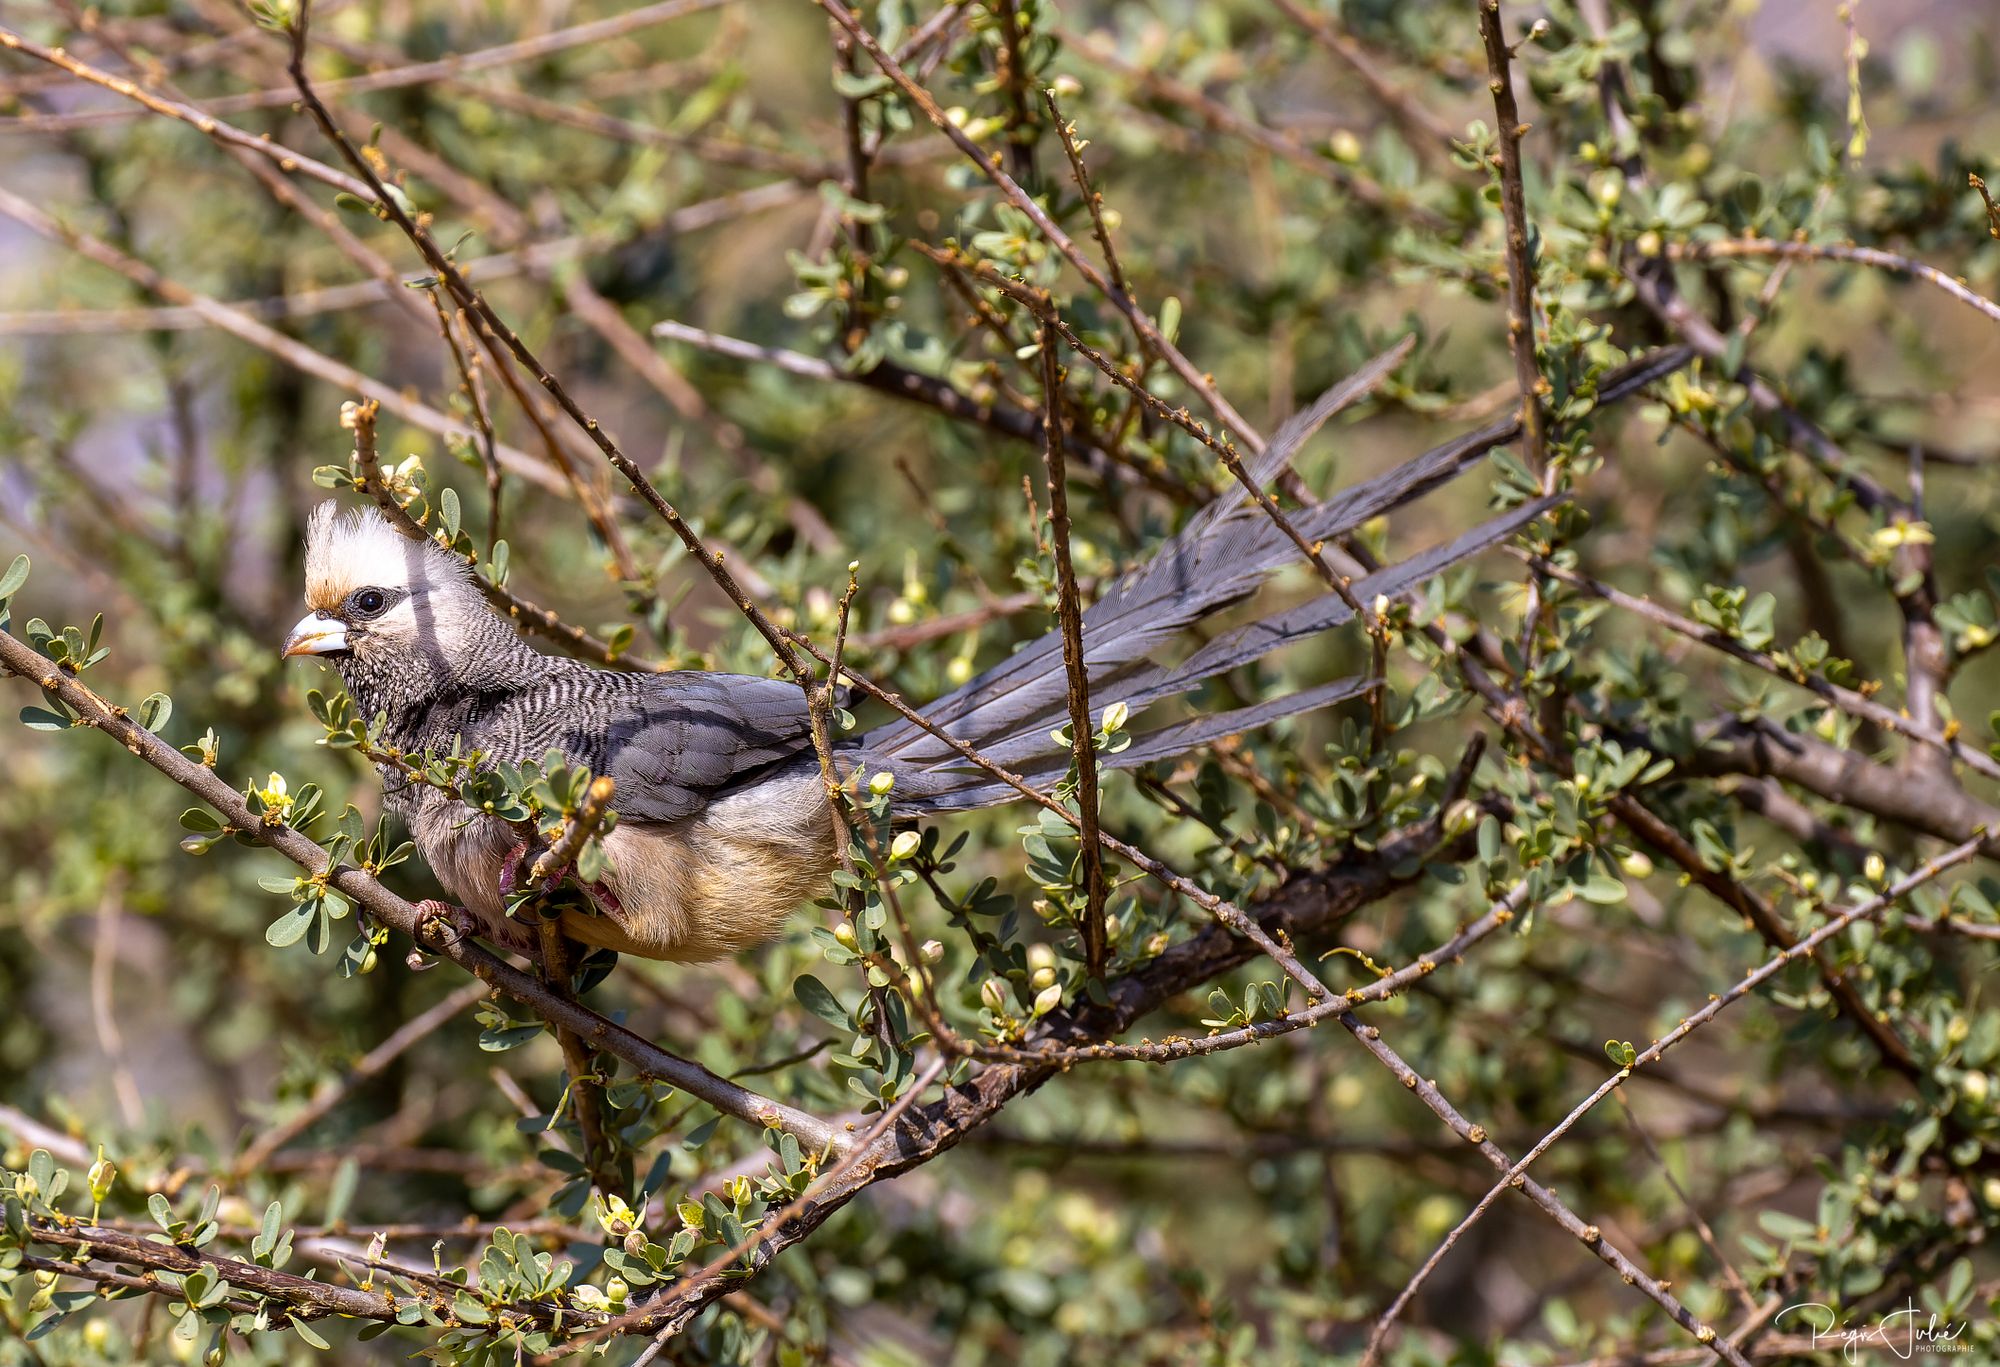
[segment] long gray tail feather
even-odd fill
[[[1102,767],[1114,769],[1133,768],[1180,755],[1221,739],[1246,732],[1297,713],[1329,706],[1365,693],[1370,683],[1365,677],[1351,677],[1308,688],[1254,705],[1199,717],[1157,729],[1135,739],[1125,750],[1102,758]],[[963,811],[1004,802],[1020,795],[1012,786],[981,770],[966,766],[925,776],[936,786],[916,801],[899,801],[899,807],[929,812]],[[1044,787],[1064,777],[1070,762],[1066,754],[1040,754],[1015,773],[1033,786]],[[1038,748],[1046,752],[1054,748],[1044,734]]]
[[[1267,515],[1246,505],[1247,491],[1236,486],[1201,509],[1154,557],[1108,589],[1083,615],[1083,640],[1093,714],[1120,700],[1134,711],[1195,688],[1205,680],[1349,620],[1352,610],[1331,593],[1222,635],[1172,667],[1155,664],[1146,657],[1194,623],[1250,595],[1265,579],[1297,558],[1298,549]],[[1051,631],[923,711],[927,720],[1035,784],[1061,777],[1068,763],[1048,733],[1067,719],[1067,680],[1059,632]],[[1310,542],[1332,539],[1457,477],[1510,437],[1518,419],[1503,419],[1340,492],[1325,502],[1287,515]],[[898,804],[908,810],[964,810],[1012,798],[1013,789],[968,764],[950,745],[900,719],[861,737],[857,749],[868,766],[896,773]],[[1158,729],[1106,763],[1125,768],[1173,756],[1214,740],[1355,695],[1366,681],[1342,680],[1244,708]],[[1354,582],[1352,592],[1364,604],[1379,594],[1394,596],[1507,537],[1560,500],[1552,496],[1503,513],[1448,542]],[[1408,349],[1406,342],[1370,362],[1285,424],[1249,468],[1258,488],[1266,487],[1324,421],[1373,389]],[[1606,380],[1599,401],[1617,398],[1686,361],[1672,349],[1637,360]]]

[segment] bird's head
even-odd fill
[[[316,509],[309,520],[305,568],[307,613],[284,642],[283,656],[314,655],[335,664],[353,687],[357,681],[432,678],[440,682],[473,670],[497,621],[473,583],[469,565],[433,542],[405,537],[373,509],[341,514],[330,499]]]

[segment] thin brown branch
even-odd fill
[[[1809,955],[1863,919],[1871,919],[1952,868],[1975,857],[1982,841],[1974,838],[1930,860],[1880,894],[1841,912],[1790,949],[1782,949],[1720,995],[1711,995],[1705,1004],[1643,1050],[1581,1101],[1524,1156],[1506,1167],[1502,1177],[1443,1240],[1376,1324],[1363,1362],[1373,1361],[1399,1315],[1448,1252],[1503,1193],[1523,1179],[1528,1167],[1636,1070],[1658,1061],[1664,1054],[1731,1005],[1795,962],[1800,955]],[[1726,1360],[1737,1361],[1715,1344],[1712,1329],[1706,1341]]]
[[[663,0],[604,18],[491,47],[318,83],[322,95],[336,97],[405,88],[463,76],[473,72],[523,64],[567,50],[609,42],[639,30],[727,4],[733,0]],[[110,109],[51,116],[28,115],[16,120],[0,121],[0,133],[67,131],[120,122],[133,117],[137,111]],[[212,98],[194,113],[207,116],[289,106],[297,97],[295,89],[288,86]],[[105,80],[84,77],[117,93],[131,95]]]
[[[1070,544],[1071,529],[1062,436],[1064,426],[1063,373],[1050,332],[1041,332],[1041,355],[1044,396],[1044,456],[1054,557],[1058,583],[1058,613],[1067,677],[1067,701],[1072,733],[1072,760],[1076,770],[1081,864],[1086,903],[1079,928],[1087,970],[1093,978],[1103,976],[1108,948],[1104,915],[1106,884],[1099,835],[1099,793],[1080,600]]]
[[[308,156],[270,140],[223,123],[207,110],[155,95],[130,80],[82,63],[61,49],[48,48],[8,28],[0,27],[0,49],[20,52],[122,96],[150,112],[190,126],[222,144],[267,158],[288,174],[300,174],[373,204],[378,193],[366,184]],[[23,131],[42,131],[50,121],[30,117],[14,122],[12,126]]]
[[[1963,280],[1925,263],[1879,248],[1843,243],[1818,243],[1768,238],[1728,239],[1669,244],[1667,254],[1672,260],[1697,260],[1765,258],[1829,261],[1867,266],[1925,281],[1992,320],[2000,321],[2000,305],[1970,289]]]
[[[1543,385],[1536,356],[1533,259],[1526,211],[1520,145],[1528,126],[1521,122],[1511,78],[1509,49],[1503,32],[1499,0],[1479,0],[1478,17],[1498,126],[1496,133],[1509,291],[1507,329],[1520,395],[1525,455],[1529,469],[1541,474],[1546,464],[1547,430],[1541,399]]]

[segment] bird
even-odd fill
[[[437,541],[407,536],[371,506],[344,513],[330,499],[309,516],[305,562],[306,615],[284,641],[283,656],[314,656],[336,669],[362,717],[384,719],[383,742],[407,754],[460,752],[483,764],[539,762],[551,751],[613,783],[616,823],[601,842],[609,867],[597,886],[597,907],[562,911],[562,934],[583,944],[652,959],[697,962],[729,956],[778,936],[796,908],[827,889],[838,858],[834,822],[805,691],[791,679],[697,671],[625,672],[538,652],[485,600],[467,559]],[[1149,558],[1112,582],[1082,614],[1082,653],[1092,709],[1123,703],[1131,718],[1212,678],[1352,619],[1352,603],[1381,603],[1510,535],[1552,506],[1552,495],[1522,503],[1441,544],[1331,592],[1215,635],[1176,660],[1153,657],[1302,557],[1297,543],[1235,484],[1195,511]],[[1067,667],[1060,631],[1054,629],[920,710],[926,722],[1040,788],[1064,778],[1072,758],[1050,733],[1068,721]],[[522,851],[515,828],[385,764],[385,805],[403,820],[467,932],[532,956],[535,937],[505,914]],[[843,772],[890,775],[894,817],[917,819],[1018,801],[1022,794],[904,716],[832,745]],[[1453,442],[1287,515],[1307,542],[1328,542],[1464,473],[1493,445],[1490,430]],[[1370,679],[1346,678],[1136,733],[1127,749],[1099,757],[1103,768],[1128,768],[1174,757],[1236,734],[1366,693]],[[1260,490],[1287,467],[1300,444],[1370,379],[1366,368],[1290,419],[1244,472]]]

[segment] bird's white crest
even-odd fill
[[[417,541],[404,536],[373,508],[341,514],[334,500],[326,500],[315,509],[308,522],[306,562],[306,600],[315,610],[332,612],[354,590],[365,587],[420,589],[469,578],[469,565],[431,540]]]

